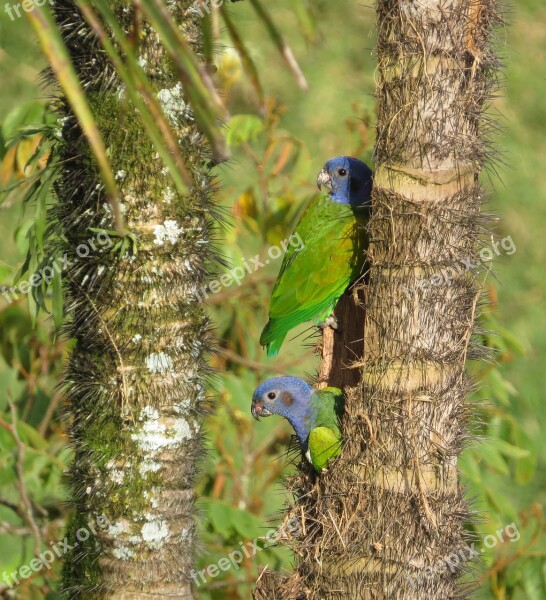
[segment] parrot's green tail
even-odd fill
[[[284,337],[283,339],[274,341],[269,344],[266,345],[267,352],[267,356],[269,357],[273,357],[277,356],[284,340]]]
[[[286,332],[284,333],[275,332],[272,326],[273,322],[270,320],[265,327],[260,338],[260,344],[266,347],[268,357],[272,357],[277,356],[286,336]]]

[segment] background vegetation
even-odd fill
[[[543,510],[546,500],[545,412],[541,408],[543,364],[546,359],[545,262],[546,183],[541,173],[546,156],[546,84],[542,68],[546,60],[546,9],[540,0],[521,0],[513,9],[510,28],[498,33],[507,63],[504,91],[493,108],[502,115],[498,151],[503,163],[490,171],[492,190],[490,209],[499,219],[497,237],[511,236],[518,250],[511,256],[501,255],[494,263],[495,278],[487,278],[491,303],[484,311],[483,324],[487,343],[497,350],[497,364],[473,365],[482,383],[474,397],[480,422],[475,428],[484,441],[470,444],[460,466],[482,521],[474,526],[484,563],[478,575],[484,585],[478,598],[541,600],[546,597],[546,546]],[[215,56],[218,81],[223,87],[233,119],[226,135],[234,159],[218,170],[220,198],[226,217],[223,252],[234,267],[260,254],[266,261],[268,249],[288,236],[303,206],[315,191],[314,178],[327,158],[341,153],[371,158],[374,132],[374,11],[353,0],[340,5],[322,0],[279,1],[274,5],[274,17],[290,42],[308,81],[309,92],[299,90],[247,3],[238,3],[230,12],[257,65],[266,92],[265,111],[260,106],[254,89],[246,82],[238,56],[229,45]],[[280,481],[291,459],[284,454],[291,437],[288,425],[276,419],[255,423],[249,414],[250,393],[261,379],[278,372],[313,377],[319,361],[312,351],[316,337],[311,329],[301,328],[277,359],[267,359],[257,343],[266,315],[269,291],[281,261],[277,258],[242,281],[210,296],[209,303],[223,351],[214,356],[216,415],[209,419],[209,458],[202,463],[203,548],[202,567],[213,563],[279,524],[279,512],[285,500]],[[62,398],[54,391],[71,342],[55,339],[51,319],[40,319],[34,329],[26,296],[9,305],[0,294],[0,574],[28,563],[36,549],[62,538],[66,517],[62,476],[70,457],[62,424]],[[12,20],[0,11],[0,56],[1,186],[5,188],[24,175],[25,165],[34,152],[33,140],[12,141],[22,128],[41,124],[48,118],[38,80],[43,61],[25,19]],[[4,194],[0,210],[0,238],[2,242],[1,283],[11,285],[28,249],[27,231],[37,217],[35,206],[23,207],[16,196]],[[242,567],[209,579],[200,589],[202,598],[248,598],[260,564],[291,567],[287,554],[271,548],[246,559]],[[19,598],[55,598],[60,564],[58,560],[52,570],[37,573],[17,589]],[[485,547],[480,540],[514,521],[521,539]]]

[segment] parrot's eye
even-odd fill
[[[343,176],[347,175],[347,170],[342,168],[338,170],[338,175],[343,177]]]
[[[267,395],[268,399],[273,400],[276,398],[276,393],[274,392],[269,392]]]

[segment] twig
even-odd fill
[[[256,277],[255,274],[250,274],[245,280],[245,287],[238,287],[229,289],[224,292],[221,292],[208,296],[205,303],[208,305],[216,305],[221,304],[232,297],[236,297],[244,293],[251,293],[251,290],[247,289],[251,286],[254,288],[262,284],[268,285],[272,283],[276,280],[276,276],[271,276],[263,278]]]
[[[328,509],[327,511],[336,532],[340,540],[345,551],[347,550],[347,548],[339,529],[332,515],[330,510]]]
[[[17,413],[15,405],[12,400],[10,391],[8,389],[8,402],[12,417],[11,432],[17,445],[18,451],[15,467],[17,475],[17,485],[21,500],[24,506],[24,519],[31,531],[34,539],[34,555],[39,556],[41,549],[42,541],[39,529],[33,517],[33,513],[32,504],[28,495],[24,481],[24,467],[25,447],[20,438],[17,431]]]
[[[251,577],[244,580],[233,580],[221,581],[209,584],[205,586],[205,590],[216,590],[224,588],[234,587],[244,585],[250,585],[255,583],[255,577]]]
[[[256,581],[256,583],[257,585],[262,578],[262,577],[268,570],[269,565],[265,565],[262,570],[259,576]]]
[[[0,505],[7,507],[14,511],[17,515],[22,516],[21,513],[20,508],[17,504],[10,501],[4,498],[0,498]]]
[[[50,402],[42,420],[38,428],[39,433],[43,436],[46,434],[49,424],[62,397],[61,393],[58,390],[53,396]]]
[[[220,355],[223,356],[236,363],[251,369],[259,371],[271,371],[277,373],[284,373],[284,369],[277,366],[264,364],[241,356],[235,352],[226,348],[222,348],[219,352]]]
[[[86,298],[90,306],[95,313],[112,345],[112,347],[118,358],[119,362],[119,367],[117,367],[117,371],[121,374],[122,384],[121,390],[122,402],[122,409],[126,407],[129,409],[130,405],[129,402],[129,396],[128,385],[125,373],[125,365],[121,353],[107,324],[100,312],[95,305],[92,299],[79,283],[72,278],[70,278],[71,282],[78,286],[79,290]]]

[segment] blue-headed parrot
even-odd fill
[[[275,414],[285,417],[293,427],[303,452],[316,471],[321,471],[327,468],[329,462],[340,454],[342,445],[342,434],[340,426],[340,419],[344,410],[344,394],[339,388],[328,387],[320,390],[315,389],[301,379],[289,376],[269,378],[254,391],[251,408],[252,415],[257,419]]]
[[[293,231],[301,240],[301,246],[288,248],[273,290],[269,310],[269,321],[261,334],[260,343],[267,348],[268,357],[277,355],[288,332],[300,324],[309,321],[315,321],[317,325],[327,321],[339,299],[350,284],[361,275],[366,256],[367,238],[365,227],[370,215],[371,203],[372,171],[366,164],[355,158],[340,156],[327,161],[318,177],[317,185],[328,190],[313,199]]]

